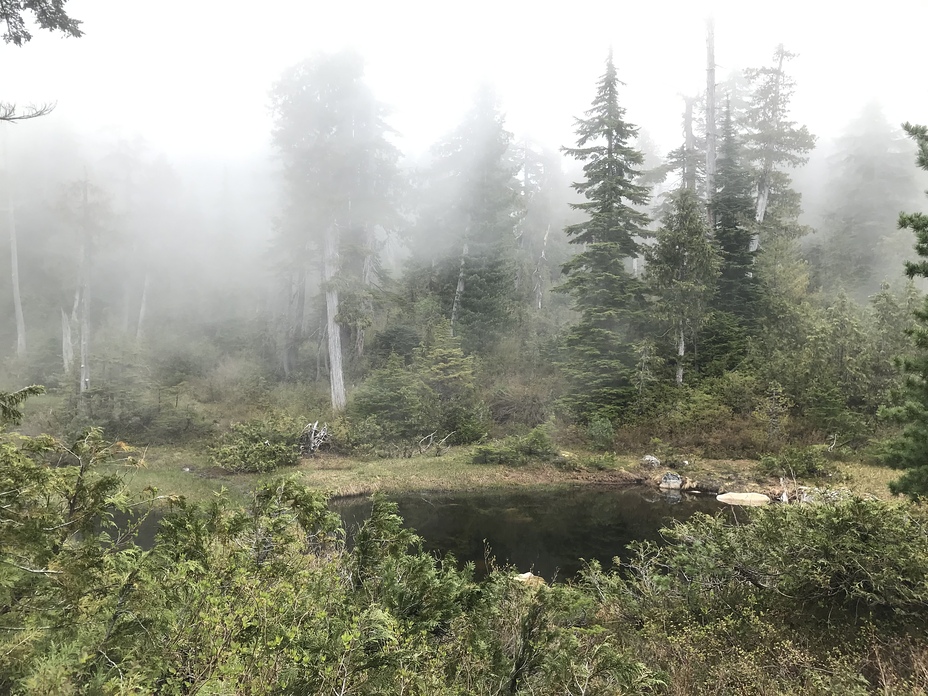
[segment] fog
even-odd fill
[[[461,6],[430,2],[287,2],[272,0],[259,4],[214,0],[147,2],[71,0],[68,11],[83,21],[85,36],[77,41],[42,32],[23,48],[8,45],[0,48],[2,99],[19,103],[57,101],[55,121],[72,123],[83,132],[139,134],[174,161],[203,157],[230,159],[265,151],[269,141],[268,89],[285,68],[317,52],[355,46],[367,60],[366,75],[378,98],[392,108],[391,122],[406,153],[419,154],[457,123],[478,84],[488,80],[496,86],[511,131],[555,147],[572,143],[573,119],[585,110],[608,47],[614,48],[629,119],[647,129],[663,151],[675,146],[680,136],[681,95],[693,95],[705,88],[704,19],[715,16],[718,74],[766,63],[778,42],[800,55],[791,68],[797,83],[793,117],[823,139],[837,133],[868,100],[879,99],[892,123],[916,119],[928,109],[928,93],[916,78],[923,45],[921,31],[928,19],[928,5],[918,0],[889,0],[862,12],[834,2],[784,2],[760,5],[739,2],[587,3],[581,8],[541,7],[536,3],[474,1]]]
[[[407,367],[450,335],[486,388],[471,405],[491,403],[492,388],[522,395],[547,415],[566,388],[554,366],[582,306],[561,285],[583,246],[569,243],[590,217],[572,183],[585,177],[582,162],[560,150],[577,144],[576,128],[596,95],[610,52],[620,81],[618,100],[643,159],[642,195],[632,193],[618,256],[648,298],[651,323],[625,339],[683,378],[683,358],[709,375],[683,348],[695,344],[706,315],[743,333],[718,350],[726,369],[763,354],[758,326],[749,327],[732,296],[671,327],[639,243],[660,244],[658,230],[679,189],[692,188],[710,221],[706,89],[706,20],[715,22],[716,126],[731,101],[735,146],[753,183],[745,190],[735,232],[761,245],[757,274],[767,295],[800,308],[789,334],[804,342],[810,316],[848,298],[862,318],[885,280],[901,293],[904,261],[912,257],[911,232],[896,230],[899,212],[921,207],[928,180],[914,165],[914,146],[899,124],[928,119],[928,93],[918,79],[928,5],[890,0],[866,15],[828,4],[790,1],[763,7],[736,2],[675,2],[636,6],[607,1],[554,9],[531,3],[346,2],[342,3],[70,0],[65,9],[85,33],[76,38],[38,29],[24,46],[0,46],[0,100],[21,110],[53,103],[51,114],[0,126],[5,150],[0,202],[7,209],[0,275],[0,353],[3,387],[42,382],[71,399],[62,420],[95,415],[118,429],[132,419],[136,435],[156,432],[139,413],[160,414],[162,387],[188,398],[191,413],[219,418],[249,395],[297,383],[309,390],[295,403],[329,404],[338,412],[395,353]],[[773,120],[758,117],[780,44],[793,54],[778,74],[784,97]],[[680,304],[724,294],[707,279],[701,290],[678,294]],[[783,325],[785,309],[772,301],[755,312]],[[771,220],[746,211],[773,195]],[[761,151],[773,127],[787,151]],[[710,275],[723,246],[719,236],[705,266]],[[614,288],[601,296],[617,302],[636,293]],[[738,283],[756,276],[744,266],[729,273]],[[691,104],[690,138],[683,123],[686,100]],[[799,344],[776,348],[789,357]]]

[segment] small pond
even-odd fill
[[[627,544],[636,540],[660,540],[659,529],[673,519],[685,519],[697,511],[713,513],[724,507],[711,496],[668,496],[652,488],[573,488],[555,491],[536,489],[496,492],[440,493],[418,493],[387,496],[396,503],[407,525],[423,537],[425,550],[440,554],[451,553],[460,561],[474,561],[478,575],[486,573],[486,548],[499,564],[512,564],[522,572],[530,570],[548,580],[573,577],[582,567],[581,559],[597,559],[608,569],[614,557],[623,555]],[[369,497],[332,500],[331,506],[339,512],[350,535],[370,514],[371,504]]]
[[[711,496],[683,496],[663,493],[648,487],[620,488],[579,487],[558,490],[528,489],[486,492],[393,494],[387,497],[396,502],[407,526],[412,528],[422,537],[425,550],[440,555],[451,553],[460,562],[474,562],[478,577],[487,572],[487,551],[499,565],[512,564],[522,572],[530,570],[548,580],[572,578],[582,567],[581,559],[597,559],[608,569],[614,557],[623,555],[626,545],[635,540],[660,540],[659,529],[673,519],[685,519],[697,511],[713,513],[724,507]],[[349,537],[371,513],[370,497],[332,499],[330,506],[340,514]],[[143,548],[151,548],[162,514],[154,513],[142,524],[137,541]]]

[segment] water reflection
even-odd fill
[[[559,491],[520,490],[516,492],[448,494],[443,493],[390,496],[398,505],[405,522],[422,536],[426,550],[439,553],[451,553],[461,561],[474,561],[479,575],[486,571],[485,548],[501,563],[513,563],[520,571],[531,570],[547,579],[572,577],[581,568],[581,559],[597,559],[607,568],[615,556],[622,555],[627,544],[635,540],[658,540],[660,528],[672,519],[685,519],[697,511],[713,513],[722,507],[712,497],[668,496],[649,488],[613,489],[578,488]],[[369,499],[334,500],[331,505],[340,513],[349,531],[355,528],[370,514],[371,506]]]

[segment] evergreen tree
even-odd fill
[[[334,411],[342,410],[346,403],[343,371],[342,330],[352,331],[356,352],[363,349],[363,332],[371,309],[363,293],[356,303],[344,303],[349,312],[342,313],[341,303],[347,287],[363,291],[371,285],[374,265],[374,229],[393,219],[397,150],[387,139],[388,128],[384,120],[384,110],[363,81],[363,64],[356,54],[345,52],[304,61],[285,72],[272,94],[275,117],[274,141],[282,160],[288,197],[282,232],[293,246],[288,250],[296,262],[290,270],[298,275],[295,283],[298,312],[288,311],[288,322],[295,328],[288,332],[288,342],[298,340],[303,321],[301,297],[305,290],[305,275],[313,246],[322,252],[322,290],[325,296],[331,400]]]
[[[660,314],[671,326],[676,348],[676,383],[682,386],[687,336],[695,336],[707,313],[710,298],[715,291],[719,265],[718,251],[710,240],[703,207],[694,189],[682,188],[671,199],[672,208],[657,233],[657,245],[648,252],[647,272],[650,283],[657,296]]]
[[[717,190],[712,193],[711,204],[715,220],[714,236],[721,254],[721,262],[717,293],[714,305],[718,310],[728,312],[742,319],[750,319],[756,310],[757,289],[752,270],[755,256],[751,249],[752,232],[750,222],[753,216],[752,184],[750,174],[743,166],[740,144],[735,133],[730,105],[726,105],[717,163],[716,184]]]
[[[907,470],[899,479],[891,484],[891,490],[895,493],[904,493],[914,498],[928,496],[928,297],[920,308],[915,313],[916,325],[911,331],[915,352],[914,356],[903,359],[903,366],[908,376],[906,383],[906,398],[902,405],[892,410],[891,414],[904,424],[902,432],[888,443],[883,460],[891,466]],[[913,231],[916,239],[915,250],[922,260],[906,263],[906,273],[910,278],[919,277],[928,278],[928,213],[900,214],[899,226]],[[918,144],[917,165],[928,171],[928,127],[906,123],[903,128]]]
[[[842,289],[862,300],[879,291],[882,280],[898,277],[910,244],[907,233],[894,224],[899,212],[913,203],[919,192],[916,174],[910,163],[909,143],[902,130],[890,126],[877,103],[869,103],[836,143],[836,151],[830,158],[824,197],[827,202],[821,229],[823,240],[820,248],[819,279],[823,288]]]
[[[474,105],[462,124],[447,139],[433,148],[434,160],[426,175],[422,193],[427,203],[413,231],[413,248],[416,255],[413,276],[428,285],[427,290],[438,296],[444,316],[449,319],[453,334],[462,338],[466,351],[484,350],[498,339],[511,316],[515,300],[517,271],[515,262],[516,230],[520,217],[518,165],[511,147],[512,135],[504,128],[504,120],[492,91],[485,87],[478,91]]]
[[[798,221],[800,211],[800,195],[791,188],[791,179],[786,169],[804,164],[816,141],[806,127],[789,120],[789,105],[796,83],[786,74],[785,63],[796,56],[779,44],[773,55],[773,65],[745,71],[752,86],[751,96],[741,124],[746,132],[744,142],[747,159],[753,170],[756,196],[755,217],[763,237],[783,236],[795,238],[804,232]]]
[[[577,147],[563,149],[567,154],[584,163],[584,180],[572,186],[588,200],[572,206],[590,217],[584,221],[567,227],[565,231],[573,243],[585,247],[563,266],[568,280],[559,288],[573,297],[580,320],[569,332],[566,341],[567,357],[564,368],[574,384],[564,403],[583,421],[598,415],[614,420],[623,415],[635,399],[634,377],[637,355],[634,345],[643,307],[643,283],[629,272],[626,262],[639,254],[638,237],[644,236],[648,217],[631,206],[646,204],[648,190],[634,182],[644,157],[629,144],[638,130],[625,120],[625,110],[618,103],[618,78],[610,51],[605,73],[598,83],[597,94],[585,118],[577,121]]]

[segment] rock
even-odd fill
[[[546,583],[543,577],[535,575],[530,571],[513,576],[513,579],[528,586],[538,586],[545,585]]]
[[[641,458],[640,463],[643,467],[644,466],[651,468],[657,468],[661,466],[661,462],[655,455],[648,454]]]
[[[660,481],[659,488],[667,490],[681,490],[683,486],[684,482],[683,478],[679,475],[673,472],[669,472],[664,474]]]
[[[711,479],[707,480],[702,480],[697,482],[697,486],[701,492],[705,493],[716,494],[724,493],[724,484],[716,480]]]
[[[771,500],[767,495],[759,493],[732,493],[721,494],[716,496],[717,501],[731,505],[748,506],[761,506],[769,504]]]

